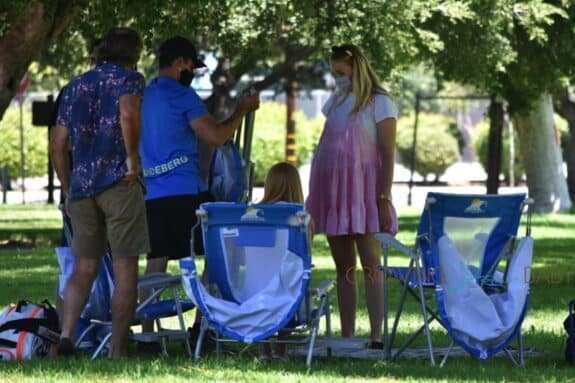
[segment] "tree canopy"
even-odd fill
[[[500,96],[508,102],[510,113],[526,113],[536,105],[542,93],[550,93],[559,86],[574,82],[575,36],[575,2],[570,0],[412,0],[401,2],[394,0],[138,0],[13,0],[0,4],[0,117],[14,95],[20,78],[33,62],[38,62],[37,71],[68,79],[85,66],[87,42],[114,26],[128,26],[140,31],[146,46],[141,68],[149,77],[154,71],[154,50],[161,41],[176,34],[188,37],[202,50],[213,52],[218,58],[218,67],[212,75],[214,97],[208,104],[225,110],[222,100],[240,81],[245,73],[256,77],[260,88],[275,86],[283,89],[293,81],[304,87],[317,84],[327,69],[325,61],[330,46],[347,42],[356,43],[364,49],[382,78],[387,79],[403,72],[406,67],[422,63],[433,68],[439,85],[446,80],[472,85],[485,94]]]

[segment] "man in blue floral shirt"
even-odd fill
[[[101,260],[109,244],[112,253],[116,283],[112,303],[112,335],[109,356],[113,358],[127,356],[127,336],[136,306],[138,266],[138,256],[149,251],[149,244],[143,190],[139,179],[140,167],[138,152],[140,133],[140,102],[145,82],[141,74],[134,70],[142,48],[142,42],[137,32],[127,28],[113,28],[105,34],[99,53],[102,63],[93,69],[73,79],[63,92],[57,122],[52,132],[51,149],[55,169],[61,182],[62,192],[67,195],[66,211],[71,217],[74,235],[72,246],[76,259],[76,266],[66,288],[64,300],[64,315],[59,350],[60,355],[74,354],[74,327],[89,296],[92,284],[100,268]],[[73,164],[71,174],[67,152],[68,141],[71,143]]]

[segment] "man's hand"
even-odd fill
[[[138,155],[132,155],[127,157],[126,161],[127,169],[123,179],[128,182],[129,185],[132,185],[138,182],[138,178],[141,169],[140,160]]]
[[[260,100],[259,93],[253,89],[251,89],[244,92],[240,100],[239,109],[245,112],[249,112],[254,111],[258,109],[260,105]]]

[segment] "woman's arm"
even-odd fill
[[[394,235],[396,230],[394,223],[395,215],[392,200],[391,190],[393,181],[395,157],[396,118],[388,118],[376,124],[378,141],[382,164],[382,169],[381,184],[379,185],[379,192],[377,204],[379,217],[380,231],[387,232]]]
[[[393,181],[395,157],[396,118],[388,118],[376,124],[378,143],[382,164],[382,172],[381,183],[379,187],[380,194],[378,198],[391,200],[391,190]]]

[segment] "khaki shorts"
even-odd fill
[[[80,257],[99,258],[106,254],[108,242],[113,258],[132,257],[151,251],[150,250],[144,198],[141,186],[137,183],[131,186],[125,181],[120,181],[109,189],[95,196],[71,202],[69,206],[73,231],[72,249],[75,255]]]

